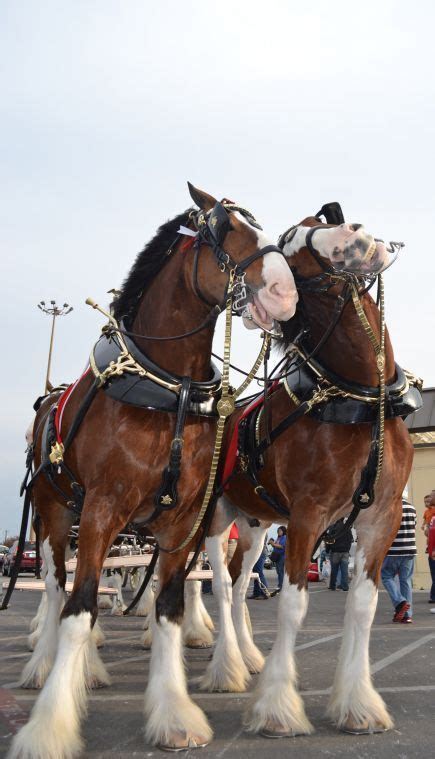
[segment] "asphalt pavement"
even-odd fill
[[[290,739],[273,740],[246,733],[242,727],[242,716],[250,694],[201,694],[194,681],[205,669],[211,650],[186,650],[186,664],[190,691],[208,716],[215,734],[213,742],[207,748],[183,754],[190,757],[196,754],[202,759],[242,757],[246,759],[277,759],[283,755],[316,759],[320,756],[395,759],[434,756],[435,741],[435,614],[431,614],[426,593],[416,592],[414,596],[414,621],[412,625],[391,624],[392,612],[387,594],[381,593],[372,634],[370,651],[375,683],[384,698],[395,721],[395,728],[388,733],[369,736],[353,736],[341,733],[330,724],[324,714],[341,638],[346,592],[329,592],[323,583],[310,584],[310,604],[305,624],[297,640],[297,660],[300,686],[308,715],[316,730],[315,735]],[[147,681],[150,653],[140,647],[140,638],[143,619],[136,617],[118,617],[101,611],[100,620],[107,639],[101,655],[113,679],[112,686],[91,692],[88,715],[83,730],[86,747],[83,759],[102,759],[136,757],[163,757],[164,753],[145,743],[143,735],[143,692]],[[38,606],[39,593],[15,592],[10,609],[0,614],[1,665],[0,670],[0,756],[5,756],[12,734],[26,721],[37,693],[18,689],[15,684],[22,668],[30,655],[26,647],[29,622]],[[265,655],[270,651],[275,635],[278,597],[265,601],[248,601],[256,642]],[[204,601],[216,625],[217,611],[214,596],[205,594]],[[257,678],[252,677],[251,691]]]

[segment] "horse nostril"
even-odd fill
[[[351,224],[350,227],[352,230],[356,232],[358,230],[362,227],[362,224],[355,223],[357,224]]]

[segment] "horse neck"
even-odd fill
[[[328,368],[344,379],[365,386],[377,386],[379,382],[374,349],[367,335],[351,301],[345,307],[339,322],[316,358]],[[304,304],[310,329],[310,343],[313,348],[320,340],[334,317],[335,298],[307,293],[304,297]],[[366,293],[361,300],[364,311],[378,342],[380,338],[380,321],[378,308],[370,295]],[[395,378],[395,367],[393,350],[387,329],[385,329],[385,376],[387,383]]]
[[[205,319],[209,310],[194,292],[185,262],[184,254],[178,249],[155,278],[142,297],[132,325],[132,332],[152,336],[161,337],[181,335],[199,326]],[[210,377],[211,352],[214,329],[214,320],[202,330],[193,336],[175,340],[155,342],[138,338],[134,340],[139,348],[159,367],[172,374],[191,377],[195,381],[207,381]]]

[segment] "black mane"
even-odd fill
[[[118,320],[123,317],[131,318],[135,315],[140,297],[154,277],[167,261],[166,253],[176,238],[176,234],[180,225],[186,225],[191,208],[161,225],[155,235],[138,255],[128,275],[122,285],[120,295],[112,303],[113,316]]]

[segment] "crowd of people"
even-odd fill
[[[382,565],[381,579],[393,605],[393,623],[411,624],[413,618],[412,583],[417,552],[416,541],[416,527],[417,519],[415,507],[404,497],[402,503],[402,520],[398,531]],[[339,589],[345,592],[349,590],[349,567],[352,545],[357,540],[355,529],[347,525],[345,517],[333,524],[327,531],[317,554],[319,577],[329,581],[329,590],[334,591]],[[278,527],[276,538],[269,538],[266,533],[261,554],[253,568],[253,572],[259,576],[254,581],[252,594],[247,597],[251,600],[267,600],[280,592],[283,584],[287,528],[283,525]],[[427,550],[431,582],[428,602],[435,605],[435,489],[424,498],[425,509],[421,526],[427,540]],[[271,590],[264,572],[265,564],[268,558],[275,568],[277,577],[277,586]],[[228,564],[235,551],[238,537],[237,528],[234,524],[229,535],[227,557]],[[211,592],[211,588],[203,591]],[[430,611],[435,613],[435,608]]]

